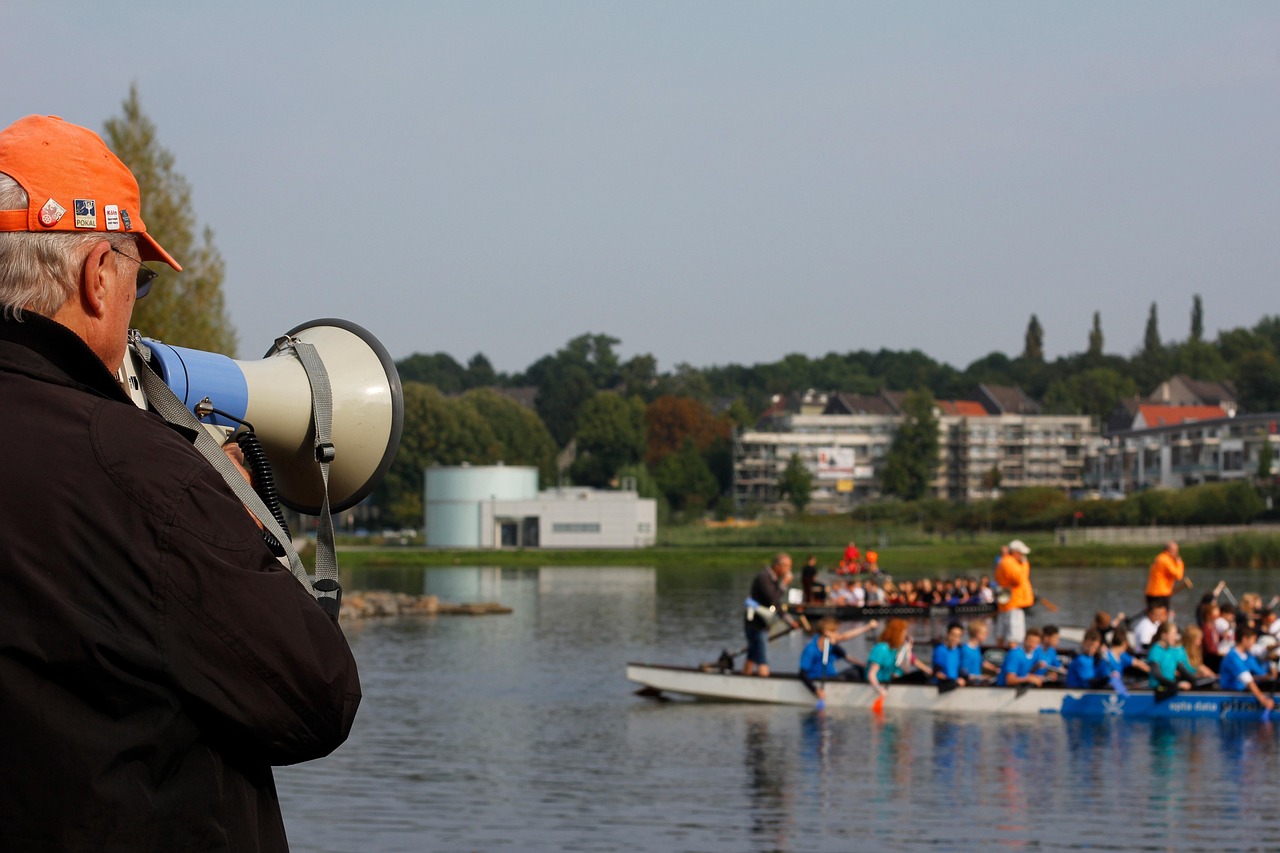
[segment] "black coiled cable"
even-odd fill
[[[250,430],[245,430],[236,435],[236,441],[242,451],[246,464],[253,476],[253,488],[287,536],[291,535],[283,514],[275,487],[272,469],[265,451],[255,433]],[[286,552],[282,544],[265,527],[262,532],[266,543],[275,556],[284,556]]]

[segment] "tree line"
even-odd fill
[[[1205,338],[1203,301],[1195,296],[1186,338],[1169,342],[1160,333],[1157,304],[1151,304],[1141,346],[1129,356],[1106,353],[1100,311],[1081,336],[1082,350],[1053,360],[1044,358],[1046,327],[1032,314],[1016,356],[994,351],[960,370],[916,350],[859,350],[812,357],[797,352],[771,363],[696,367],[684,362],[663,373],[651,353],[620,360],[617,337],[584,333],[515,374],[498,373],[482,352],[462,364],[446,353],[414,354],[398,362],[406,398],[405,431],[399,455],[373,503],[389,523],[417,526],[421,521],[422,470],[429,465],[502,462],[537,466],[544,486],[561,483],[608,487],[629,478],[645,496],[659,498],[665,513],[694,514],[726,503],[732,475],[733,431],[753,427],[775,397],[811,389],[872,395],[882,389],[908,392],[906,418],[894,455],[916,460],[930,453],[929,411],[932,400],[970,398],[978,384],[1019,386],[1049,412],[1105,417],[1120,400],[1148,393],[1160,382],[1180,372],[1196,379],[1232,381],[1243,411],[1280,411],[1280,315],[1263,316],[1253,327],[1221,330],[1213,340]],[[209,227],[198,229],[189,186],[142,109],[136,85],[122,104],[121,115],[106,121],[103,138],[137,176],[147,207],[148,229],[184,263],[183,273],[165,272],[165,285],[136,307],[133,323],[150,335],[178,345],[235,355],[236,337],[223,300],[224,264]],[[888,465],[885,492],[911,497],[920,493],[920,466]],[[532,411],[502,392],[510,388],[535,392]],[[794,500],[802,490],[800,471],[783,485]]]

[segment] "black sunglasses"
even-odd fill
[[[130,256],[112,245],[111,250],[137,263],[139,267],[136,279],[136,299],[141,299],[146,296],[159,273],[149,268],[138,258]]]

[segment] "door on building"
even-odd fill
[[[504,521],[500,523],[500,543],[501,547],[518,547],[520,543],[518,538],[519,528],[518,524],[514,521]]]
[[[539,547],[539,517],[524,517],[521,524],[522,528],[521,542],[524,547]]]

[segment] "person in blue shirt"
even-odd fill
[[[983,657],[983,648],[988,632],[988,626],[985,620],[972,620],[967,627],[968,641],[960,647],[960,675],[971,685],[987,683],[998,673],[998,668]]]
[[[1047,625],[1042,628],[1041,645],[1035,649],[1032,658],[1032,671],[1047,682],[1057,681],[1064,673],[1062,664],[1057,649],[1060,637],[1059,627],[1052,625]]]
[[[1080,650],[1072,659],[1067,669],[1065,683],[1068,688],[1098,689],[1106,685],[1108,678],[1103,671],[1102,656],[1102,634],[1097,628],[1091,627],[1085,631],[1080,646]]]
[[[1234,647],[1223,657],[1220,669],[1219,685],[1222,690],[1241,691],[1247,690],[1268,712],[1276,706],[1274,700],[1264,694],[1258,686],[1256,677],[1270,674],[1251,654],[1250,650],[1258,635],[1257,629],[1246,623],[1236,629],[1236,638]]]
[[[1040,645],[1042,633],[1038,627],[1027,628],[1022,645],[1009,650],[1006,654],[996,681],[997,685],[1008,686],[1032,685],[1037,687],[1043,685],[1043,678],[1032,671],[1034,653]]]
[[[801,679],[819,701],[825,701],[825,691],[822,685],[826,680],[850,680],[864,676],[862,666],[855,666],[842,673],[837,673],[836,664],[837,660],[849,660],[846,652],[838,643],[854,638],[875,628],[879,623],[875,620],[844,633],[839,632],[837,619],[825,617],[818,624],[817,631],[802,652],[799,666]]]
[[[935,682],[943,689],[966,686],[966,680],[960,671],[961,659],[961,642],[964,632],[963,627],[957,622],[951,622],[942,641],[935,646],[932,657],[932,665]]]

